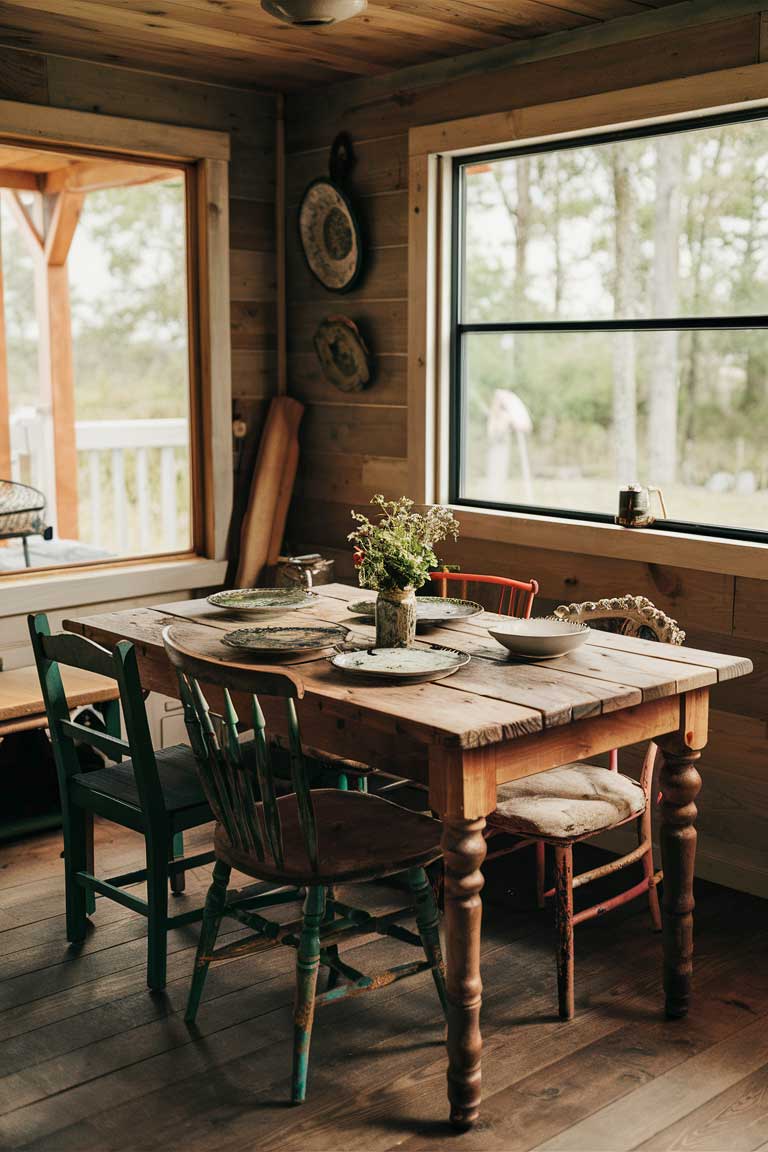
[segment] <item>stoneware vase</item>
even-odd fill
[[[416,599],[414,587],[410,587],[403,590],[397,589],[379,592],[376,603],[376,647],[409,647],[415,641],[416,625]]]

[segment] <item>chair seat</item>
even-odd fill
[[[155,752],[158,773],[167,812],[176,813],[203,805],[207,803],[198,779],[195,757],[191,748],[186,745],[177,745]],[[141,806],[132,761],[124,760],[119,763],[92,771],[74,774],[71,780],[82,789],[105,796],[131,806],[140,812]]]
[[[645,810],[645,796],[639,784],[625,776],[593,764],[577,763],[562,766],[501,786],[498,790],[497,808],[489,819],[489,825],[497,830],[555,841],[572,841],[607,830]]]
[[[292,794],[278,798],[282,828],[285,864],[278,867],[269,854],[263,862],[252,852],[231,844],[223,827],[217,824],[215,836],[216,855],[232,867],[256,878],[300,885],[341,883],[354,880],[372,879],[396,873],[411,867],[427,865],[440,857],[440,823],[429,815],[412,811],[372,794],[331,789],[314,789],[312,793],[319,839],[319,866],[317,872],[311,868],[300,829],[296,796]],[[260,824],[263,830],[263,805],[257,804]]]

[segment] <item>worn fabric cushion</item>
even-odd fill
[[[490,826],[509,832],[554,840],[570,840],[601,832],[645,810],[644,791],[634,780],[596,765],[579,763],[562,766],[499,787],[497,809],[489,819]]]

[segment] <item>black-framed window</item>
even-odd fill
[[[768,122],[763,111],[736,116],[720,116],[460,157],[454,159],[450,493],[451,502],[601,521],[613,520],[619,487],[635,482],[662,487],[669,517],[658,528],[768,541]]]

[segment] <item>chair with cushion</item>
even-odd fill
[[[177,893],[183,891],[185,871],[213,861],[212,850],[187,858],[176,859],[183,831],[212,821],[212,813],[198,781],[194,753],[189,746],[179,745],[156,752],[152,747],[134,646],[124,640],[111,652],[83,637],[67,633],[52,635],[45,614],[29,616],[29,626],[57,769],[63,822],[67,937],[73,944],[85,938],[94,893],[106,896],[148,918],[147,984],[156,991],[166,984],[167,930],[202,918],[202,907],[171,916],[168,912],[168,887]],[[60,666],[83,669],[117,681],[127,737],[101,732],[70,719],[70,703],[65,695]],[[147,867],[103,880],[94,875],[89,830],[94,813],[145,835]],[[83,773],[76,745],[88,744],[114,763]],[[147,900],[123,889],[146,880]]]
[[[437,910],[424,868],[439,857],[440,824],[427,814],[413,812],[369,793],[311,786],[295,706],[304,689],[297,673],[269,668],[230,665],[182,647],[169,627],[164,634],[165,650],[176,669],[190,737],[197,759],[201,782],[217,821],[215,837],[216,864],[207,900],[186,1015],[187,1022],[194,1022],[210,963],[263,950],[277,943],[296,948],[292,1101],[299,1104],[305,1097],[314,1007],[387,984],[430,968],[442,1003],[446,1004]],[[367,976],[339,956],[339,946],[346,940],[375,932],[419,947],[425,956]],[[336,887],[380,878],[403,872],[411,895],[410,907],[375,916],[338,899]],[[263,708],[288,738],[292,791],[280,795]],[[228,899],[227,890],[231,868],[277,887],[268,893],[237,892]],[[224,914],[248,926],[253,934],[230,945],[214,947]],[[262,915],[263,909],[298,900],[304,894],[303,916],[286,924]],[[238,739],[239,719],[244,722],[249,711],[255,735],[254,754],[246,756]],[[316,991],[320,965],[329,968],[328,984],[322,993]],[[398,922],[415,910],[418,935]],[[238,700],[239,718],[232,699]]]
[[[499,787],[497,809],[488,819],[489,834],[508,833],[540,846],[537,862],[539,890],[546,899],[554,896],[559,937],[558,966],[559,1016],[570,1020],[574,1011],[574,926],[642,896],[647,896],[653,928],[659,931],[661,924],[657,886],[663,874],[654,871],[651,831],[651,789],[657,748],[649,743],[638,782],[618,772],[618,751],[610,752],[609,768],[581,762],[552,769]],[[556,615],[600,630],[681,645],[685,635],[674,622],[644,597],[624,597],[558,607]],[[638,847],[625,855],[578,875],[573,875],[573,844],[633,821],[637,824]],[[643,878],[617,895],[573,914],[573,890],[634,864],[640,864]],[[542,849],[544,844],[554,847],[555,887],[545,893]]]

